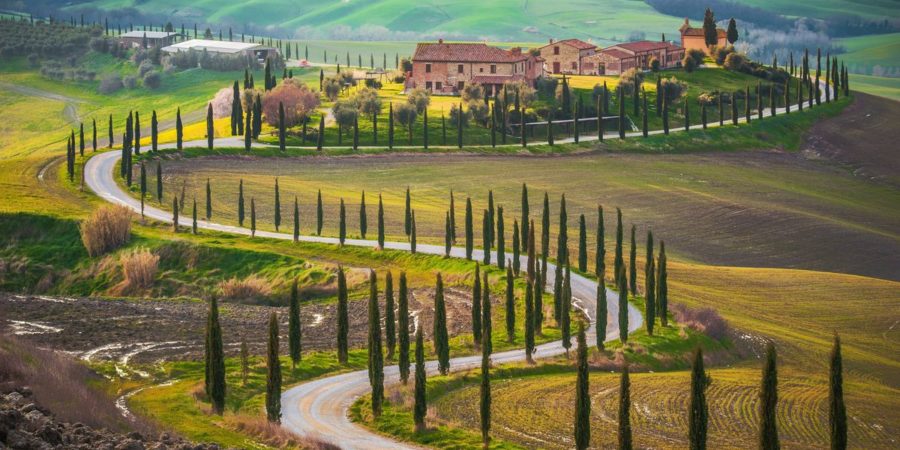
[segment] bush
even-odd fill
[[[466,83],[461,92],[461,97],[464,102],[469,102],[473,100],[483,100],[484,96],[484,88],[480,84],[476,83]]]
[[[126,76],[122,81],[122,82],[125,87],[129,89],[133,89],[135,88],[137,84],[137,80],[135,76]]]
[[[535,82],[535,88],[538,92],[543,98],[553,98],[556,92],[558,83],[559,83],[557,79],[553,77],[541,76]]]
[[[686,54],[682,60],[682,66],[685,72],[690,73],[696,69],[698,65],[695,59]]]
[[[482,100],[478,99],[467,102],[466,106],[472,117],[476,121],[482,124],[486,124],[488,120],[489,116],[489,108],[487,104]]]
[[[252,275],[241,280],[234,278],[223,281],[218,285],[223,298],[231,300],[261,300],[270,295],[272,290],[271,286],[268,281],[255,275]]]
[[[153,62],[148,59],[144,59],[140,64],[138,68],[138,73],[139,77],[142,77],[147,73],[154,69],[154,67]]]
[[[144,76],[143,81],[144,86],[150,89],[158,89],[161,85],[162,78],[159,72],[154,70],[149,72]]]
[[[100,93],[105,94],[110,94],[116,92],[124,87],[122,79],[119,75],[115,74],[110,74],[105,77],[101,82],[98,89]]]
[[[649,66],[652,72],[656,73],[659,72],[660,68],[660,63],[658,59],[654,56],[652,56],[649,61]]]
[[[418,114],[422,114],[430,103],[430,97],[429,93],[425,90],[420,88],[416,88],[411,91],[408,95],[408,103],[414,106]]]
[[[711,53],[714,55],[716,63],[719,65],[723,65],[728,55],[735,52],[734,46],[730,46],[719,47],[715,47],[711,49]]]
[[[130,236],[131,218],[131,212],[127,207],[120,205],[106,205],[97,209],[86,219],[80,225],[82,241],[90,256],[98,256],[121,246],[127,242]]]
[[[158,271],[159,256],[152,253],[148,250],[144,249],[135,249],[130,252],[126,252],[120,256],[120,261],[126,286],[133,289],[144,289],[151,286]]]
[[[296,79],[286,79],[264,96],[262,107],[265,120],[269,125],[277,126],[279,118],[279,104],[284,105],[285,115],[285,127],[291,127],[299,123],[310,115],[319,105],[319,97],[317,93],[313,92],[303,83]],[[229,106],[229,115],[231,109]]]
[[[326,98],[332,101],[336,100],[340,93],[342,89],[341,81],[340,77],[335,76],[329,77],[323,80],[323,90],[325,94]]]
[[[454,127],[459,127],[459,121],[462,120],[462,127],[467,127],[468,123],[471,118],[471,111],[461,111],[457,105],[452,105],[449,112],[449,116],[450,124]]]
[[[336,121],[340,127],[347,128],[352,127],[355,121],[358,119],[359,113],[357,105],[351,100],[336,101],[332,108],[332,112]]]
[[[714,339],[721,340],[727,336],[730,329],[726,320],[720,316],[716,310],[708,307],[696,309],[689,308],[681,304],[673,304],[672,311],[676,321],[688,327],[703,333]]]
[[[729,70],[736,71],[742,71],[746,70],[747,62],[747,58],[743,55],[739,53],[735,52],[727,55],[724,61],[724,67]]]
[[[378,93],[375,89],[369,88],[364,88],[357,92],[357,93],[354,97],[354,101],[361,113],[365,114],[367,117],[371,117],[376,114],[380,113],[382,109],[382,102],[378,95]]]
[[[233,94],[234,92],[232,87],[225,87],[218,90],[210,103],[211,103],[213,110],[213,118],[219,118],[230,117],[232,110]]]
[[[660,80],[661,88],[664,89],[665,95],[669,105],[672,105],[686,93],[688,88],[687,83],[676,79],[674,76],[670,78],[665,78]]]
[[[706,57],[706,53],[699,49],[691,49],[686,51],[685,57],[690,57],[693,61],[696,67],[702,65]]]
[[[624,95],[632,95],[635,89],[639,89],[644,80],[644,76],[643,72],[636,68],[631,68],[621,74],[619,84],[624,90]]]

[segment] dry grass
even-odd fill
[[[219,286],[223,298],[233,300],[257,300],[265,298],[271,294],[272,290],[271,284],[266,280],[254,274],[243,279],[234,278],[221,282]]]
[[[106,205],[97,209],[86,219],[80,225],[81,238],[90,256],[97,256],[124,245],[129,239],[131,227],[131,212],[127,207],[119,205]]]
[[[120,261],[125,283],[128,288],[135,289],[145,289],[151,286],[158,272],[158,265],[160,257],[143,248],[139,248],[125,253],[120,256]]]
[[[237,415],[226,417],[226,422],[228,426],[243,434],[251,436],[255,439],[275,448],[323,450],[337,449],[338,447],[313,439],[308,439],[302,438],[288,431],[279,425],[268,422],[265,418]]]

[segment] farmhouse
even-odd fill
[[[704,32],[703,28],[695,28],[691,26],[688,18],[686,18],[683,24],[680,28],[682,42],[681,45],[684,49],[699,49],[710,55],[711,49],[706,45]],[[717,47],[723,47],[728,45],[727,38],[727,32],[723,29],[717,27]]]
[[[660,64],[660,68],[670,68],[679,66],[685,53],[685,49],[667,42],[653,41],[639,41],[614,45],[603,49],[587,59],[586,64],[590,64],[597,69],[592,74],[601,74],[618,75],[627,70],[633,68],[644,70],[649,69],[651,59],[656,58]]]
[[[268,57],[276,55],[279,52],[274,48],[255,43],[250,43],[196,39],[192,39],[168,46],[161,49],[165,53],[175,53],[189,51],[196,51],[227,55],[251,55],[256,57],[260,61],[265,61]]]
[[[162,47],[171,45],[179,34],[174,32],[154,31],[142,31],[136,30],[122,34],[119,38],[120,43],[125,46],[134,48],[145,47]]]
[[[436,43],[419,43],[412,58],[412,73],[407,77],[406,88],[423,88],[434,93],[456,94],[468,83],[482,84],[491,96],[500,89],[505,82],[524,81],[531,85],[543,72],[542,58],[523,52],[521,48],[506,50],[481,43],[445,43],[441,39]]]
[[[594,63],[585,61],[591,56],[595,54],[597,46],[593,44],[577,39],[568,39],[555,42],[552,38],[548,45],[540,48],[540,54],[553,74],[577,74],[581,75],[586,74],[596,73]]]

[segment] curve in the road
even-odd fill
[[[283,393],[283,426],[301,436],[311,437],[333,443],[343,448],[375,449],[392,448],[404,448],[403,444],[372,432],[351,422],[346,414],[354,400],[369,390],[367,371],[357,371],[304,383]],[[85,182],[93,192],[109,202],[120,204],[139,212],[141,203],[122,190],[112,175],[116,163],[121,157],[121,152],[111,151],[91,157],[84,168]],[[573,296],[579,300],[588,317],[594,318],[597,283],[573,272],[572,277]],[[608,291],[607,340],[618,336],[619,297],[615,291]],[[198,220],[198,228],[245,235],[251,234],[249,229]],[[540,345],[536,347],[535,357],[549,357],[566,352],[560,341]],[[451,370],[457,371],[476,367],[481,363],[479,355],[451,359]],[[525,353],[522,349],[496,353],[492,357],[493,363],[524,361]],[[171,222],[171,213],[145,204],[144,215],[156,221]],[[629,331],[633,331],[642,325],[643,318],[637,309],[628,304]],[[417,253],[444,255],[444,246],[418,244]],[[385,379],[387,384],[399,382],[399,367],[394,365],[385,367]],[[337,238],[310,236],[301,236],[300,241],[333,244],[340,244]],[[344,245],[375,248],[377,243],[370,240],[347,239]],[[256,231],[258,237],[292,240],[291,234]],[[386,242],[384,247],[394,250],[409,250],[409,244],[404,242]],[[451,257],[465,258],[465,249],[455,247],[451,249]],[[547,284],[553,285],[555,266],[549,263]],[[437,372],[436,360],[427,363],[428,373]],[[479,260],[483,258],[482,250],[474,250],[472,259]],[[594,327],[588,327],[589,343],[593,339]],[[189,223],[190,218],[180,217],[180,223]],[[528,260],[522,257],[523,264]]]

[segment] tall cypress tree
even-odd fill
[[[384,386],[383,351],[382,347],[380,313],[378,301],[377,280],[374,270],[370,270],[369,278],[370,290],[368,306],[369,341],[368,347],[369,361],[370,380],[372,391],[371,398],[372,412],[375,419],[381,415],[384,398]]]
[[[597,284],[596,301],[596,314],[595,323],[596,343],[598,350],[603,350],[607,332],[607,321],[608,311],[606,287],[602,281]]]
[[[366,206],[365,191],[362,191],[360,204],[359,217],[359,222],[361,238],[364,239],[366,238],[367,228],[368,228]]]
[[[297,364],[301,361],[302,344],[301,311],[299,300],[297,280],[295,278],[292,283],[289,306],[289,351],[292,362],[292,368],[296,369]]]
[[[155,152],[158,150],[158,122],[157,113],[153,109],[151,117],[151,150]],[[94,122],[95,126],[94,131],[94,151],[96,151],[96,122]]]
[[[509,343],[513,343],[515,340],[515,304],[514,281],[514,276],[512,267],[507,266],[505,298],[506,329],[507,333],[507,339]]]
[[[141,146],[140,139],[141,141],[141,129],[139,112],[135,111],[134,118],[134,131],[133,133],[135,154],[140,154]],[[82,123],[81,133],[82,137],[81,142],[81,155],[83,156],[84,145],[83,132],[83,125]]]
[[[706,389],[709,383],[709,378],[705,371],[702,350],[699,346],[694,354],[691,377],[691,396],[689,402],[689,431],[688,433],[690,450],[705,450],[707,445],[708,409],[706,397]]]
[[[112,114],[109,114],[108,119],[108,148],[112,148],[114,144],[114,136],[113,125]]]
[[[269,319],[269,332],[267,350],[267,369],[266,400],[266,408],[267,418],[269,422],[280,423],[281,419],[281,387],[282,381],[281,366],[279,356],[279,330],[277,314],[272,312]]]
[[[848,444],[847,435],[847,418],[843,395],[843,377],[841,347],[839,335],[835,334],[834,338],[834,342],[830,358],[829,397],[829,412],[830,442],[832,450],[845,450]]]
[[[779,450],[780,446],[777,425],[777,419],[776,408],[778,399],[777,392],[777,354],[773,343],[769,342],[767,345],[765,359],[762,374],[762,382],[760,394],[759,412],[760,416],[759,445],[760,450]]]
[[[617,276],[618,294],[618,309],[619,313],[618,316],[620,340],[623,344],[627,343],[628,337],[628,288],[624,266],[622,266]]]
[[[449,257],[451,252],[452,240],[451,235],[450,214],[448,211],[445,216],[445,254],[444,252],[445,257]]]
[[[194,197],[193,201],[192,212],[192,233],[196,235],[198,230],[197,223],[197,207],[196,200]]]
[[[533,355],[535,349],[534,316],[534,306],[533,301],[534,280],[530,277],[526,282],[525,307],[525,322],[524,326],[525,330],[525,348],[526,360],[528,364],[534,364]]]
[[[238,203],[237,208],[238,218],[240,227],[243,227],[244,223],[245,215],[245,205],[243,187],[243,180],[241,179],[239,183]]]
[[[649,336],[653,334],[653,325],[655,318],[655,299],[656,295],[655,282],[655,267],[654,244],[652,231],[648,230],[646,246],[645,267],[645,299],[646,303],[645,312],[647,316],[646,325]]]
[[[398,326],[398,344],[399,350],[398,363],[401,381],[405,385],[408,379],[410,363],[409,352],[409,323],[408,300],[407,281],[405,272],[401,272],[399,277],[398,296],[398,314],[397,318]],[[419,331],[422,331],[420,326]]]
[[[177,197],[173,197],[173,231],[177,234],[179,227],[179,208],[178,201]]]
[[[415,211],[412,211],[411,231],[410,240],[410,250],[412,254],[415,254],[417,250],[417,235],[416,228]]]
[[[596,237],[595,260],[595,273],[601,285],[604,283],[606,267],[605,258],[605,230],[603,210],[602,205],[598,205],[598,213]]]
[[[529,238],[529,278],[533,283],[534,294],[533,303],[533,334],[538,335],[542,335],[543,313],[543,293],[547,267],[546,266],[546,258],[544,258],[544,262],[540,264],[540,267],[535,267],[538,263],[535,257],[534,221],[532,221],[529,228],[530,232]]]
[[[567,356],[570,346],[571,348],[571,327],[570,310],[572,302],[571,279],[571,268],[566,264],[565,273],[565,280],[563,286],[563,292],[561,304],[560,319],[560,327],[562,343],[563,346],[566,350]]]
[[[550,210],[549,195],[545,192],[543,204],[542,216],[541,245],[541,252],[542,262],[546,262],[549,256],[550,234]],[[523,239],[528,240],[533,231],[530,226],[525,228],[529,229],[529,234],[523,234]]]
[[[632,225],[630,239],[630,250],[629,269],[628,273],[629,277],[629,285],[631,293],[633,296],[637,295],[637,291],[636,248],[636,239],[635,237],[636,229],[635,225]]]
[[[209,220],[212,216],[212,208],[211,191],[210,180],[208,177],[206,184],[206,219]]]
[[[406,236],[409,237],[411,233],[411,200],[409,187],[407,187],[405,197],[405,209],[404,224]]]
[[[415,383],[414,406],[414,420],[416,432],[421,432],[425,430],[425,418],[427,413],[426,394],[426,376],[422,327],[418,327],[416,334],[415,366]]]
[[[465,214],[465,239],[466,259],[471,261],[472,257],[474,243],[473,216],[471,198],[467,196]]]
[[[343,246],[345,242],[346,238],[346,211],[344,203],[343,198],[340,199],[339,216],[339,241],[341,246]]]
[[[394,140],[394,120],[392,103],[389,103],[388,122],[388,148],[391,149],[393,148]]]
[[[143,218],[144,212],[144,201],[146,196],[147,190],[147,181],[146,168],[143,160],[140,165],[140,182],[141,204],[141,214]]]
[[[584,214],[581,214],[579,218],[579,247],[578,270],[582,272],[587,272],[587,263],[588,259],[587,248],[586,223]]]
[[[206,128],[208,149],[212,151],[214,144],[214,132],[213,111],[211,103],[209,103],[208,106],[206,122]]]
[[[483,227],[483,263],[488,266],[491,262],[490,238],[489,223],[489,219],[490,215],[488,210],[484,210],[482,223]]]
[[[450,195],[449,218],[449,226],[451,242],[455,244],[456,242],[456,232],[455,209],[455,200],[453,191],[451,188]]]
[[[521,262],[520,259],[520,241],[519,226],[518,221],[514,219],[513,228],[513,235],[512,239],[513,255],[511,262],[512,269],[515,276],[518,276],[520,269]]]
[[[379,201],[377,218],[378,234],[377,240],[379,249],[383,249],[385,244],[385,234],[384,211],[383,202],[381,194],[379,194]]]
[[[294,207],[293,212],[293,242],[298,242],[300,234],[300,223],[299,206],[298,199],[295,195]]]
[[[623,252],[623,229],[621,209],[617,207],[616,210],[617,216],[616,239],[616,244],[615,246],[613,276],[616,283],[618,283],[618,277],[624,265]]]
[[[443,291],[443,283],[441,274],[439,272],[437,276],[434,305],[434,328],[433,332],[434,340],[434,346],[438,359],[439,372],[443,375],[449,374],[449,347],[446,317],[446,309]]]
[[[253,134],[251,130],[252,128],[252,115],[253,109],[251,104],[251,107],[248,111],[246,116],[245,125],[246,132],[244,134],[244,150],[247,152],[251,151]],[[250,100],[252,103],[252,98]]]
[[[497,212],[495,237],[497,248],[497,264],[500,269],[505,269],[506,260],[504,228],[505,228],[503,216],[503,207],[498,205]]]
[[[274,195],[275,193],[274,204],[274,224],[277,232],[281,224],[281,212],[280,191],[278,179],[276,176],[275,182]]]
[[[481,298],[482,298],[482,347],[488,354],[492,354],[492,315],[488,275],[486,271],[483,274],[482,286],[483,290]]]
[[[618,450],[631,450],[633,446],[632,441],[632,437],[630,417],[630,387],[629,368],[626,362],[622,372],[620,384],[618,418]]]
[[[207,370],[208,374],[206,391],[209,396],[214,412],[220,415],[224,412],[226,388],[224,355],[222,333],[219,319],[218,302],[216,296],[210,298],[207,328],[207,355],[206,359],[208,367]]]
[[[522,223],[522,232],[521,236],[523,237],[521,244],[522,245],[521,250],[527,250],[527,243],[524,238],[524,237],[528,236],[529,205],[527,184],[523,183],[521,193],[521,201]]]
[[[656,281],[657,287],[656,301],[657,303],[656,313],[660,318],[660,322],[662,326],[667,326],[668,321],[667,316],[668,305],[667,302],[667,266],[665,250],[665,245],[662,240],[660,243],[660,252],[658,260],[658,265]]]
[[[644,138],[648,137],[649,133],[648,118],[648,107],[647,96],[646,91],[645,92],[642,87],[643,98],[642,119],[642,134]]]
[[[588,351],[585,334],[584,327],[580,326],[577,339],[576,391],[575,408],[576,406],[574,433],[576,449],[583,450],[588,448],[590,444],[590,429],[591,399],[589,389],[589,378]]]
[[[396,346],[395,311],[393,281],[392,273],[388,270],[385,280],[385,324],[384,328],[385,338],[385,344],[387,348],[387,360],[393,360]]]
[[[484,346],[482,353],[481,375],[480,396],[480,419],[482,442],[484,448],[488,448],[490,441],[491,415],[491,403],[490,366],[490,351],[489,346]]]
[[[480,268],[479,263],[476,261],[472,292],[472,325],[473,341],[477,349],[480,346],[482,341],[481,336],[482,330],[481,315],[481,300],[482,291],[481,287]]]
[[[255,200],[252,196],[251,198],[250,207],[251,231],[251,236],[255,238],[256,224],[256,215]]]
[[[317,207],[316,232],[317,236],[321,236],[324,223],[324,209],[321,191],[322,190],[318,190],[317,195]]]
[[[338,300],[337,307],[337,351],[338,359],[341,364],[346,364],[348,360],[349,311],[348,298],[346,279],[343,267],[339,265],[337,275]]]

